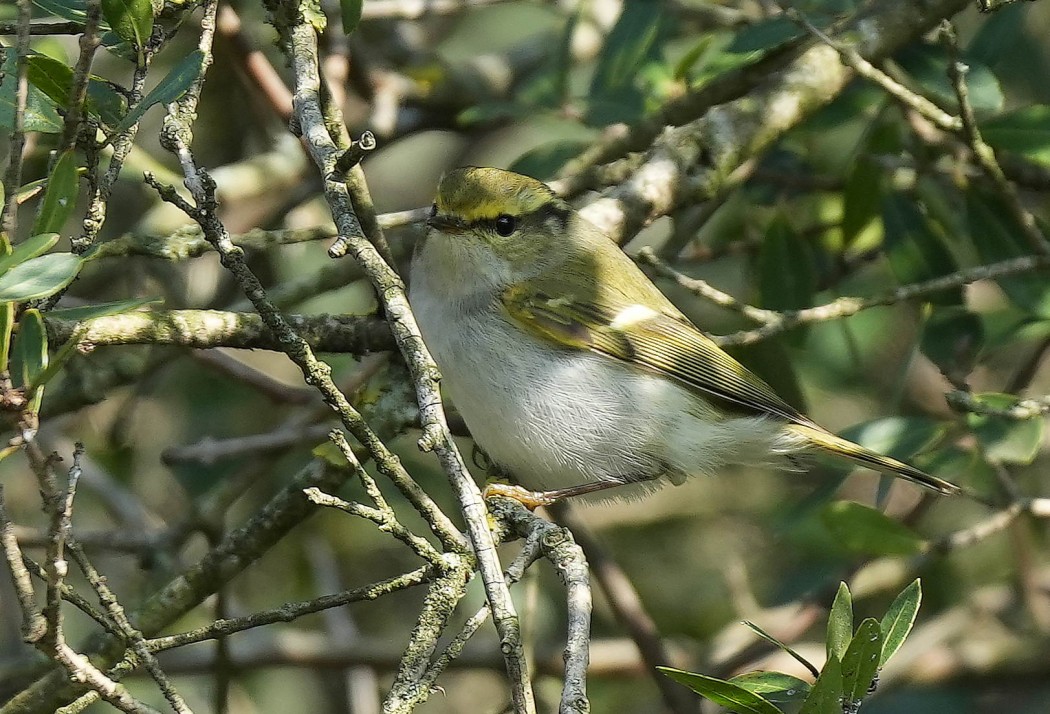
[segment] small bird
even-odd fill
[[[425,237],[417,246],[412,261],[409,298],[424,339],[442,373],[444,387],[479,446],[498,469],[536,491],[501,486],[494,490],[534,507],[572,496],[598,492],[607,498],[631,493],[626,484],[680,483],[694,474],[713,474],[730,465],[792,467],[792,456],[806,452],[828,453],[946,494],[958,493],[959,487],[834,435],[786,403],[769,386],[702,334],[659,290],[620,248],[539,180],[495,168],[466,167],[450,171],[440,181]]]

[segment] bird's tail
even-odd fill
[[[814,426],[799,424],[788,425],[788,430],[799,436],[814,447],[836,456],[844,458],[871,469],[902,478],[943,494],[950,495],[958,494],[962,491],[958,486],[933,476],[893,458],[882,455]]]

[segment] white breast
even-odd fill
[[[443,386],[468,425],[475,440],[488,456],[530,488],[562,488],[600,480],[632,481],[666,473],[674,477],[715,471],[729,463],[766,463],[795,447],[782,442],[780,425],[763,418],[724,418],[702,399],[666,379],[634,370],[607,356],[551,346],[516,327],[498,304],[497,292],[450,296],[434,290],[423,271],[414,270],[410,298],[425,340],[444,376]]]

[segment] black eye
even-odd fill
[[[514,217],[506,214],[500,214],[495,221],[495,226],[497,234],[503,237],[508,237],[515,231],[516,225],[516,221]]]

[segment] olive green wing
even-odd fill
[[[620,301],[607,294],[584,299],[551,296],[540,289],[513,286],[502,293],[503,305],[510,317],[532,334],[557,346],[586,350],[605,355],[670,378],[692,389],[748,412],[775,415],[794,423],[820,428],[784,401],[763,381],[725,352],[681,315]]]

